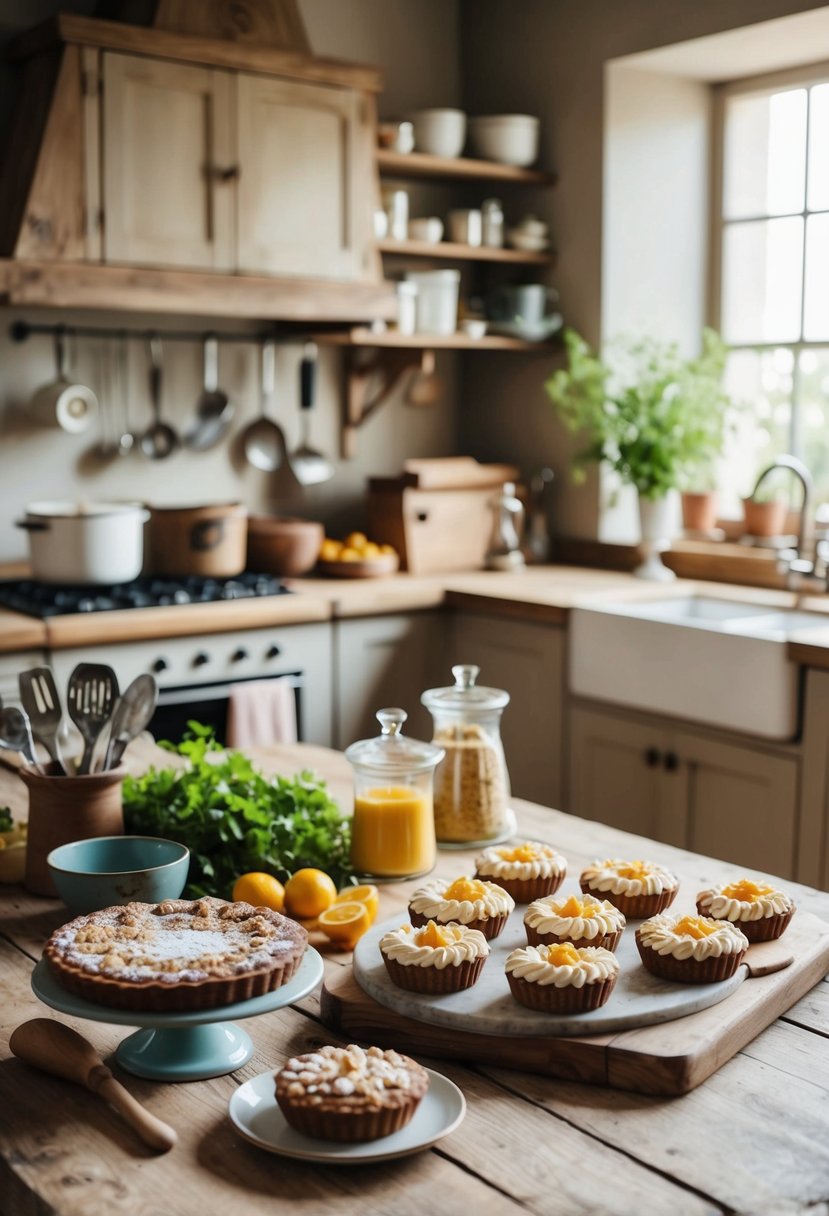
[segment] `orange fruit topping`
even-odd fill
[[[467,901],[472,902],[485,896],[487,887],[479,880],[464,877],[454,880],[444,891],[444,898],[448,900]]]
[[[328,874],[316,868],[303,868],[292,875],[285,887],[285,906],[289,915],[296,918],[305,919],[318,917],[325,909],[329,908],[336,898],[337,892],[336,886]]]
[[[236,879],[232,892],[233,901],[250,903],[255,907],[264,907],[281,913],[284,909],[285,889],[282,884],[272,875],[262,872],[249,872]]]
[[[763,896],[773,893],[773,888],[764,884],[756,884],[752,881],[747,879],[741,879],[722,888],[722,894],[729,898],[744,902],[754,902]]]
[[[589,919],[595,915],[596,910],[592,905],[586,907],[582,900],[576,895],[571,895],[557,910],[559,915],[566,917],[574,917],[581,916]]]
[[[678,935],[695,939],[701,939],[715,933],[718,927],[716,922],[689,915],[680,919],[674,926],[674,932]]]
[[[548,962],[555,966],[571,966],[579,963],[581,959],[578,949],[569,943],[548,945],[546,957]]]
[[[319,914],[318,927],[331,940],[342,948],[349,950],[353,949],[359,939],[370,926],[371,921],[365,904],[358,901],[343,901],[334,903]]]
[[[414,939],[416,945],[421,946],[427,946],[435,948],[449,945],[453,939],[444,929],[435,924],[435,922],[430,920],[425,927],[420,930],[416,935]]]
[[[496,850],[501,859],[508,862],[529,862],[534,860],[539,856],[539,852],[535,846],[528,842],[511,849],[504,848]]]
[[[371,923],[376,919],[379,908],[379,895],[378,888],[372,884],[365,884],[357,886],[348,887],[339,891],[334,902],[336,903],[356,901],[364,904],[368,911]]]
[[[638,860],[626,864],[618,868],[618,874],[623,877],[630,879],[642,879],[647,877],[652,873],[652,868],[650,864],[644,861]]]

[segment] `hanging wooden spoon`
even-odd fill
[[[9,1041],[12,1053],[41,1070],[81,1085],[103,1098],[116,1109],[147,1146],[157,1152],[167,1152],[177,1141],[177,1132],[144,1108],[115,1078],[91,1044],[71,1027],[53,1019],[35,1018],[22,1024],[14,1030]]]

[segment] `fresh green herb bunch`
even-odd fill
[[[2,806],[0,809],[0,832],[5,832],[13,830],[14,824],[11,809],[7,806]]]
[[[603,461],[616,471],[624,483],[633,485],[642,497],[656,501],[672,489],[711,479],[713,464],[723,448],[729,399],[721,384],[726,348],[715,330],[704,329],[702,353],[695,359],[684,359],[675,344],[663,344],[649,339],[637,341],[621,340],[610,347],[607,362],[599,358],[572,328],[563,333],[569,367],[556,371],[545,384],[546,391],[569,430],[588,432],[589,444],[575,457],[574,476],[583,479],[585,464]]]
[[[330,796],[323,781],[307,770],[291,778],[278,776],[270,779],[258,772],[243,753],[222,750],[210,728],[189,721],[189,734],[179,746],[163,745],[188,759],[186,768],[151,769],[141,777],[126,776],[123,789],[124,817],[127,832],[168,838],[186,845],[192,853],[186,894],[193,898],[208,894],[230,899],[235,878],[248,871],[265,871],[284,881],[295,871],[307,865],[327,871],[339,889],[353,879],[350,857],[350,823]]]

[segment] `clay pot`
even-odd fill
[[[742,500],[743,504],[745,525],[744,530],[745,534],[761,537],[775,537],[785,533],[788,510],[787,502],[780,500],[775,500],[767,502],[759,502],[750,498]]]
[[[683,526],[686,531],[704,533],[713,531],[717,526],[718,504],[718,495],[716,491],[707,492],[683,492],[681,496]]]
[[[247,568],[252,571],[286,577],[300,576],[311,570],[316,563],[324,536],[323,524],[314,521],[292,518],[276,518],[261,516],[252,516],[248,519],[247,542]]]

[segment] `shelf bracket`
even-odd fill
[[[352,459],[356,456],[358,431],[368,418],[390,399],[404,377],[412,372],[431,376],[434,372],[434,351],[417,348],[374,350],[370,355],[358,348],[345,348],[343,365],[344,381],[344,413],[341,442],[341,455],[343,459]]]

